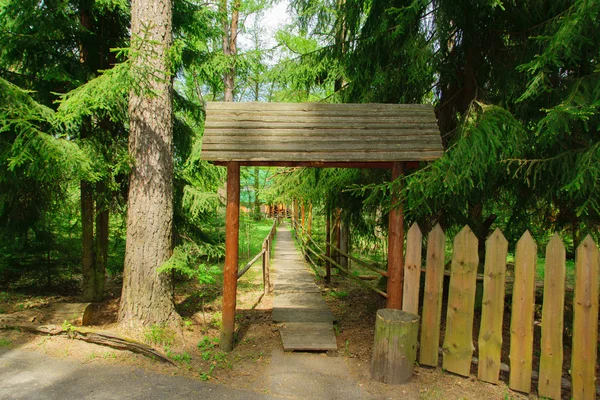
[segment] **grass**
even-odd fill
[[[174,344],[175,337],[175,333],[169,328],[163,325],[153,325],[147,329],[144,335],[145,341],[150,344],[159,345],[169,347]]]
[[[338,291],[332,290],[328,292],[327,295],[333,297],[333,298],[337,298],[339,299],[344,298],[348,296],[348,292],[344,291]]]
[[[0,348],[10,348],[12,346],[12,342],[8,339],[4,338],[0,338]]]
[[[262,250],[262,244],[269,232],[274,220],[266,219],[259,221],[254,221],[248,216],[243,215],[240,219],[239,242],[240,266],[244,266],[243,265]]]

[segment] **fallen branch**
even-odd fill
[[[38,334],[57,336],[66,336],[70,338],[113,348],[119,350],[127,350],[156,360],[174,365],[173,361],[161,354],[156,350],[144,344],[138,342],[132,339],[105,332],[96,332],[92,330],[81,328],[77,328],[70,326],[66,328],[56,325],[29,325],[21,324],[19,325],[0,325],[0,329],[7,330],[18,330]]]

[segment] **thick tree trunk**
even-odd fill
[[[159,272],[160,267],[172,255],[173,206],[173,156],[172,81],[169,75],[168,54],[172,39],[172,0],[133,0],[131,6],[132,22],[131,26],[132,42],[136,55],[132,60],[133,71],[154,70],[159,76],[152,77],[141,93],[132,90],[129,101],[130,128],[129,151],[134,161],[130,177],[126,247],[122,294],[119,315],[120,324],[134,328],[146,325],[178,321],[179,317],[173,304],[171,274]],[[148,94],[151,89],[154,95]]]

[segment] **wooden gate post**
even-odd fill
[[[230,352],[233,348],[234,340],[235,318],[238,263],[239,225],[240,181],[240,166],[239,162],[227,162],[227,196],[226,219],[226,249],[225,258],[223,292],[222,315],[222,326],[220,336],[220,350]]]
[[[403,211],[399,196],[399,189],[393,191],[392,196],[392,207],[389,213],[388,244],[387,292],[388,296],[387,301],[386,308],[397,309],[402,309],[404,265],[403,253],[404,241],[404,226]],[[392,169],[392,183],[403,174],[403,163],[399,162],[394,162]]]
[[[330,260],[331,254],[331,211],[326,208],[326,257],[325,266],[326,268],[325,283],[329,284],[331,280],[331,264]]]

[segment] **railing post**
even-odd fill
[[[271,293],[272,289],[272,287],[270,277],[270,255],[271,253],[272,235],[268,240],[266,244],[265,263],[265,294]]]
[[[263,285],[264,295],[268,294],[269,289],[268,291],[267,273],[268,269],[267,268],[267,262],[268,254],[267,249],[268,247],[267,242],[268,244],[268,239],[264,242],[262,246],[263,251],[264,251],[262,259],[262,267],[263,281]]]

